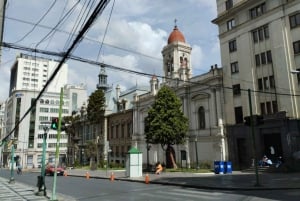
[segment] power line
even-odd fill
[[[106,67],[106,68],[118,71],[130,73],[149,77],[151,77],[154,75],[151,73],[146,73],[115,66],[96,61],[91,60],[79,57],[80,56],[69,55],[68,58],[81,62],[86,63],[93,65]],[[31,48],[25,47],[3,42],[2,46],[4,47],[16,49],[33,52],[54,56],[62,57],[65,53],[60,53]],[[281,93],[272,92],[256,90],[250,90],[253,92],[257,93],[274,95],[291,96],[296,96],[296,97],[300,96],[299,94]],[[171,80],[193,84],[199,84],[199,82],[190,81],[183,81],[166,77],[161,75],[155,75],[158,77],[162,79]],[[219,87],[225,89],[233,90],[233,87],[221,86]],[[214,85],[206,84],[201,84],[204,86],[211,87],[215,87]],[[248,89],[240,89],[240,91],[248,91]]]
[[[54,0],[54,1],[43,16],[39,19],[37,23],[34,24],[33,28],[22,37],[22,38],[15,42],[13,43],[18,43],[25,39],[31,32],[32,34],[32,32],[37,26],[47,15],[54,6],[56,4],[57,0]]]
[[[161,61],[163,59],[155,57],[154,57],[137,51],[124,48],[114,45],[106,43],[103,42],[103,45],[105,45],[115,49],[121,50],[123,51],[132,53],[138,55],[152,59]],[[68,35],[72,33],[69,32],[64,30],[59,29],[56,27],[51,27],[44,25],[39,24],[38,26],[43,28],[52,30],[52,29],[58,32],[63,33]],[[7,16],[5,18],[10,20],[17,21],[22,23],[34,25],[34,23],[20,19],[15,18]],[[85,35],[84,40],[85,40],[93,42],[99,43],[99,41],[92,39],[86,36]]]
[[[98,4],[91,15],[86,23],[75,39],[72,44],[64,55],[56,68],[43,88],[38,95],[34,100],[32,104],[22,117],[18,122],[16,122],[15,126],[5,137],[1,139],[1,141],[5,140],[18,128],[20,124],[30,112],[35,107],[38,100],[42,95],[51,82],[55,77],[58,72],[62,66],[69,57],[69,56],[74,49],[82,39],[84,35],[86,33],[97,17],[99,13],[103,13],[102,12],[106,6],[108,4],[109,0],[103,0],[98,3]]]

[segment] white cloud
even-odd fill
[[[115,5],[104,41],[105,45],[102,48],[100,60],[112,65],[137,71],[151,74],[162,75],[162,57],[161,53],[162,49],[167,43],[167,39],[173,28],[174,24],[174,18],[178,19],[177,24],[180,30],[184,35],[187,42],[193,47],[192,54],[193,75],[204,73],[211,65],[220,61],[219,54],[219,47],[217,39],[217,27],[211,23],[211,20],[216,17],[216,4],[215,0],[189,0],[185,1],[173,0],[155,0],[151,1],[147,0],[131,0],[129,1],[115,1]],[[83,40],[77,47],[73,54],[86,59],[96,60],[107,24],[113,0],[112,0],[86,35],[96,41],[91,41]],[[10,1],[6,14],[8,16],[35,23],[49,7],[53,1],[47,0],[27,0],[26,3],[23,1]],[[69,82],[73,84],[86,83],[89,91],[93,91],[96,87],[98,81],[99,67],[69,60]],[[120,84],[122,88],[126,88],[136,84],[148,84],[150,78],[130,73],[113,71],[107,70],[109,84],[116,83]],[[13,20],[6,20],[4,42],[10,42],[15,41],[22,37],[32,26],[21,22],[17,22]],[[58,22],[67,2],[66,12],[78,0],[66,1],[57,1],[56,5],[42,22],[43,25],[53,26]],[[49,43],[47,50],[57,52],[61,52],[65,45],[68,34],[56,32],[49,42],[47,41],[40,47],[44,48]],[[31,44],[36,44],[49,30],[42,28],[36,28],[21,44],[25,46],[35,47]],[[0,66],[0,84],[8,87],[9,79],[9,70],[10,66]],[[77,9],[74,13],[64,24],[61,29],[70,31],[81,9]],[[15,55],[3,53],[3,60],[15,59]],[[0,94],[0,98],[6,96],[1,87]],[[28,12],[34,8],[34,12]]]

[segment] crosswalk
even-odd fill
[[[49,200],[48,198],[41,196],[36,196],[34,193],[34,188],[29,186],[24,185],[19,183],[8,183],[7,179],[1,178],[0,176],[0,200],[3,201],[44,201]]]

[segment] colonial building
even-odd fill
[[[218,25],[223,70],[225,122],[228,136],[230,158],[233,162],[235,167],[245,167],[249,166],[254,155],[251,130],[243,125],[244,117],[253,114],[263,115],[263,124],[255,127],[255,140],[256,158],[265,155],[276,157],[281,156],[287,158],[300,149],[299,121],[300,115],[300,99],[299,94],[300,88],[300,74],[291,74],[300,68],[300,2],[295,0],[217,0],[218,17],[212,21]]]
[[[184,35],[180,31],[176,25],[168,38],[167,45],[162,49],[163,63],[163,70],[164,74],[161,85],[167,85],[173,88],[176,94],[182,102],[182,109],[189,120],[189,126],[188,137],[186,143],[182,145],[174,145],[173,147],[177,164],[189,167],[193,164],[193,167],[199,166],[203,162],[208,162],[212,164],[214,160],[227,160],[227,154],[226,136],[223,127],[223,115],[224,117],[222,82],[222,69],[217,67],[217,65],[211,67],[210,71],[198,76],[192,77],[191,53],[192,49],[190,45],[186,43]],[[165,152],[160,145],[148,144],[145,141],[144,128],[144,121],[147,116],[148,110],[154,102],[155,96],[160,88],[159,79],[154,75],[150,81],[151,92],[135,97],[134,101],[133,122],[133,145],[143,152],[143,162],[146,163],[154,164],[158,161],[169,164],[168,158]]]

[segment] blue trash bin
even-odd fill
[[[231,174],[232,172],[232,165],[231,161],[225,161],[224,164],[225,170],[225,174]]]
[[[214,161],[214,168],[215,174],[224,174],[224,162],[222,161]]]

